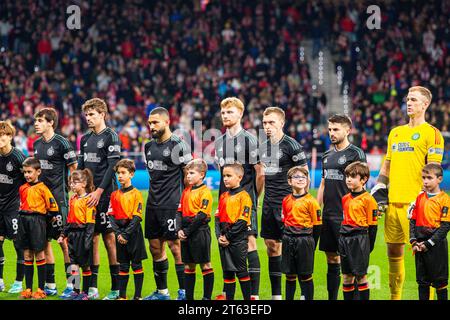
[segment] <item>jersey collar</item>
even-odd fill
[[[191,189],[192,190],[198,189],[204,186],[206,184],[203,183],[198,186],[192,186]]]
[[[5,154],[1,154],[0,152],[0,157],[6,157],[12,154],[15,148],[13,145],[9,153]]]
[[[105,132],[108,128],[109,127],[105,127],[103,130],[98,133],[97,132],[96,134],[94,130],[91,130],[94,135],[98,136]]]
[[[52,137],[47,141],[47,139],[46,141],[42,135],[41,138],[44,144],[45,143],[49,143],[56,137],[56,133],[54,133]]]
[[[230,189],[229,191],[230,195],[234,195],[242,191],[244,189],[240,186],[234,189]]]
[[[131,185],[130,186],[126,188],[121,188],[121,190],[120,188],[121,192],[125,193],[131,191],[134,187],[135,186]]]

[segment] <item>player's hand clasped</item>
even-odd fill
[[[219,245],[223,246],[224,247],[228,246],[230,243],[226,237],[225,235],[221,235],[218,239]]]
[[[187,236],[185,234],[183,230],[179,230],[178,232],[178,236],[181,241],[183,241],[187,240]]]
[[[125,239],[122,235],[118,235],[117,238],[117,240],[119,243],[124,245],[127,244],[128,240]]]

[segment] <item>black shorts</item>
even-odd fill
[[[416,276],[416,280],[418,284],[424,284],[431,285],[434,287],[447,283],[448,279],[448,249],[447,238],[442,241],[438,242],[435,246],[431,248],[426,252],[418,252],[415,254]]]
[[[265,239],[281,240],[283,236],[282,231],[282,226],[283,224],[281,218],[281,207],[275,205],[271,206],[271,205],[264,202],[262,211],[261,224],[261,237]]]
[[[248,240],[247,239],[237,242],[231,243],[226,247],[219,246],[219,251],[221,260],[222,270],[226,272],[238,272],[247,271],[247,260],[248,244]]]
[[[326,219],[328,220],[323,220],[320,237],[319,246],[319,251],[330,252],[338,252],[338,245],[340,236],[341,220],[330,220]]]
[[[61,234],[63,229],[63,226],[66,220],[64,217],[65,215],[67,219],[67,216],[68,208],[66,207],[60,207],[60,211],[58,213],[52,214],[51,215],[56,218],[56,220],[52,222],[53,221],[48,220],[47,227],[47,240],[51,242],[52,239],[57,240]]]
[[[47,226],[46,216],[41,214],[37,214],[21,213],[19,216],[18,246],[18,248],[26,250],[24,249],[32,250],[38,252],[44,250],[46,246],[47,242],[46,230]]]
[[[181,251],[182,259],[183,263],[188,264],[203,264],[211,262],[211,232],[209,226],[207,226],[202,228],[198,229],[192,234],[188,237],[186,241],[181,241]]]
[[[369,264],[370,248],[370,242],[369,237],[367,232],[363,232],[352,235],[342,235],[339,239],[339,253],[341,257],[341,266],[343,274],[351,274],[355,276],[362,276],[367,274]]]
[[[6,212],[0,213],[0,236],[2,236],[10,240],[16,240],[18,236],[19,226],[19,220],[20,220],[19,216],[18,211],[9,211],[11,212]]]
[[[121,244],[116,240],[117,255],[117,259],[119,263],[127,263],[131,262],[138,263],[144,260],[148,257],[146,252],[145,243],[141,226],[139,226],[134,234],[129,235],[127,244]]]
[[[102,195],[96,208],[95,227],[94,232],[98,234],[101,233],[101,234],[105,234],[109,233],[114,231],[113,230],[109,219],[108,211],[110,202],[110,195]]]
[[[313,274],[314,264],[315,242],[313,237],[309,235],[301,236],[288,236],[284,235],[282,241],[282,257],[281,268],[282,272],[288,275],[302,275],[304,276]]]
[[[177,240],[178,238],[176,231],[176,215],[177,209],[161,209],[153,207],[147,205],[146,209],[145,220],[145,238],[150,239]]]
[[[87,249],[85,245],[86,231],[85,229],[70,229],[67,239],[69,256],[71,264],[76,264],[80,266],[91,266],[93,259],[93,243],[91,243]]]

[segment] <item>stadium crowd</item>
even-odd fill
[[[355,127],[353,137],[366,153],[381,153],[385,151],[387,134],[392,126],[405,123],[405,91],[409,86],[419,84],[430,88],[434,96],[428,121],[440,129],[444,135],[449,135],[450,92],[447,21],[445,1],[417,1],[413,11],[401,2],[381,5],[382,29],[368,32],[365,25],[367,2],[348,5],[326,2],[312,4],[305,1],[298,2],[218,1],[188,3],[184,1],[166,2],[134,1],[121,4],[117,1],[82,2],[82,30],[66,29],[66,7],[57,1],[25,1],[21,3],[7,0],[0,4],[0,32],[2,49],[0,67],[0,119],[10,119],[19,130],[14,143],[29,154],[34,138],[31,115],[40,107],[54,105],[61,114],[60,131],[79,149],[79,140],[85,128],[79,113],[82,103],[93,96],[103,98],[108,102],[111,116],[109,124],[119,132],[124,151],[140,152],[148,136],[146,121],[148,113],[159,104],[170,110],[173,127],[191,130],[193,120],[201,120],[203,128],[219,128],[219,101],[232,94],[241,97],[247,108],[243,123],[244,128],[261,129],[262,112],[268,105],[277,105],[286,110],[287,131],[309,151],[314,144],[323,152],[329,144],[327,133],[320,127],[327,115],[327,98],[323,92],[313,89],[308,61],[299,60],[298,46],[304,38],[313,38],[315,55],[325,43],[329,45],[343,71],[343,82],[350,85]]]

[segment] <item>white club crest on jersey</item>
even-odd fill
[[[11,162],[7,162],[9,163],[6,165],[6,170],[10,172],[13,171],[14,167],[13,169],[13,166]]]
[[[242,151],[242,147],[241,144],[238,143],[238,145],[237,143],[235,149],[237,153],[241,152]]]
[[[104,144],[104,142],[102,138],[101,140],[97,142],[97,148],[103,148]]]
[[[170,151],[169,148],[167,148],[163,151],[163,155],[166,157],[170,155]]]
[[[338,163],[342,165],[345,164],[346,160],[346,156],[344,155],[342,156],[338,159]]]
[[[55,151],[54,151],[53,147],[50,147],[47,151],[47,155],[50,156],[54,155]]]

